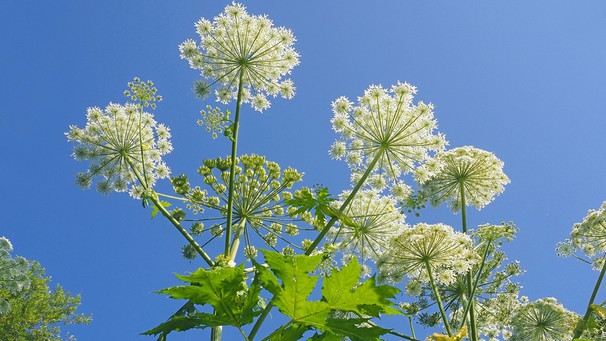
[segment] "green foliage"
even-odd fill
[[[313,189],[307,188],[303,188],[295,193],[294,197],[286,202],[289,205],[296,208],[295,213],[300,214],[304,212],[309,212],[314,211],[314,218],[316,223],[322,223],[326,220],[326,215],[333,216],[335,210],[329,204],[337,199],[331,198],[327,188],[318,184]]]
[[[606,331],[606,309],[603,305],[605,304],[603,302],[602,305],[590,304],[589,309],[589,314],[586,319],[580,319],[577,324],[575,328],[583,338],[572,340],[575,341],[586,341],[600,338]]]
[[[25,258],[21,257],[12,257],[10,253],[12,250],[12,246],[9,240],[4,237],[0,237],[0,316],[9,312],[11,308],[8,298],[16,295],[21,291],[28,288],[30,284],[28,277],[26,274],[29,264]]]
[[[260,312],[258,306],[261,287],[255,278],[249,288],[246,283],[246,278],[243,267],[222,267],[209,270],[205,269],[199,269],[189,276],[176,275],[177,277],[191,285],[172,287],[158,291],[169,296],[174,299],[188,299],[189,309],[183,309],[175,314],[166,322],[143,333],[145,335],[166,335],[173,331],[182,331],[194,328],[201,328],[221,326],[234,326],[239,328],[252,322]],[[214,314],[206,313],[197,311],[193,305],[207,305],[214,307]]]
[[[390,300],[400,291],[396,288],[386,285],[377,286],[374,277],[360,283],[360,266],[355,258],[347,265],[323,279],[322,298],[317,301],[310,300],[310,296],[318,281],[319,276],[310,274],[320,265],[323,255],[308,256],[302,255],[286,256],[270,251],[263,251],[270,269],[254,262],[264,288],[274,295],[272,302],[282,313],[291,319],[288,323],[279,328],[267,338],[273,340],[294,340],[308,330],[315,330],[317,334],[313,339],[318,340],[330,340],[348,337],[352,340],[376,340],[389,330],[368,323],[372,317],[379,317],[381,313],[392,314],[399,313]]]
[[[0,296],[8,299],[12,308],[8,314],[0,316],[0,340],[39,341],[62,341],[60,325],[81,324],[88,324],[92,318],[82,314],[77,314],[76,310],[80,303],[80,295],[73,296],[59,285],[55,286],[52,291],[49,287],[50,277],[45,277],[45,270],[38,262],[30,261],[26,274],[30,284],[28,288],[15,294],[4,288],[0,288]],[[75,340],[72,335],[71,340]]]
[[[159,209],[158,207],[154,205],[152,209],[151,217],[152,219],[155,218],[155,217],[159,211]],[[164,201],[160,201],[160,204],[164,207],[170,207],[171,205],[171,203]]]

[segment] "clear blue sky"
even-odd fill
[[[302,61],[292,74],[298,93],[292,101],[276,99],[263,114],[244,109],[239,152],[263,154],[285,167],[290,165],[305,173],[305,184],[323,183],[336,195],[349,184],[346,164],[329,159],[327,150],[336,137],[330,126],[330,102],[343,95],[355,100],[370,84],[391,85],[404,80],[420,88],[415,99],[434,103],[439,128],[453,147],[472,145],[493,152],[505,162],[505,171],[511,180],[504,193],[482,211],[469,211],[469,225],[514,221],[521,231],[507,248],[510,260],[518,259],[527,273],[522,277],[523,293],[533,299],[553,295],[569,309],[582,313],[598,273],[571,259],[559,259],[554,245],[568,236],[573,223],[581,221],[588,209],[597,209],[606,198],[606,133],[606,3],[602,1],[513,1],[490,3],[476,1],[244,1],[250,14],[266,14],[278,25],[292,29]],[[16,254],[40,261],[54,281],[83,296],[80,312],[94,314],[90,326],[67,328],[82,340],[154,340],[137,334],[163,321],[181,305],[152,291],[179,283],[172,273],[184,273],[204,264],[182,260],[179,251],[184,242],[174,229],[159,217],[150,221],[150,212],[125,194],[101,195],[92,190],[84,191],[74,185],[74,174],[88,167],[71,159],[72,146],[63,135],[70,124],[84,126],[86,107],[125,101],[122,92],[133,76],[153,80],[164,100],[156,111],[156,119],[172,127],[174,150],[166,159],[174,174],[194,174],[202,159],[228,155],[227,144],[212,139],[195,123],[205,103],[197,100],[190,89],[198,74],[179,58],[178,45],[187,38],[196,38],[193,25],[200,17],[213,18],[231,1],[0,1],[0,200],[2,207],[0,234],[12,240]],[[450,215],[446,207],[422,212],[422,221],[458,224],[460,217]],[[195,333],[179,335],[170,340],[193,340]],[[606,292],[599,293],[598,301],[606,300]]]

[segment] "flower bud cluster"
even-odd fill
[[[236,159],[234,190],[233,217],[233,225],[253,231],[269,246],[275,247],[279,239],[284,239],[283,234],[293,236],[299,234],[299,227],[294,223],[298,218],[298,214],[293,214],[285,202],[285,198],[291,198],[292,194],[288,191],[296,183],[301,181],[303,174],[291,168],[281,169],[277,163],[268,161],[261,155],[243,155]],[[188,202],[187,206],[195,213],[201,213],[208,209],[220,212],[220,218],[206,218],[221,221],[227,216],[228,190],[230,174],[231,157],[205,160],[198,171],[209,190],[198,187],[191,188],[187,177],[183,175],[171,179],[176,193],[184,196]],[[220,235],[224,229],[220,222],[209,227],[213,236]],[[190,229],[200,235],[204,229],[202,222],[197,222]],[[247,255],[257,254],[255,249],[248,248]],[[238,227],[233,231],[238,234]]]

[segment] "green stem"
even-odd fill
[[[475,316],[474,307],[474,297],[473,295],[475,291],[472,285],[472,279],[471,270],[467,273],[466,277],[467,293],[469,301],[466,309],[468,310],[469,316],[469,323],[470,329],[469,333],[471,341],[477,341],[477,336]],[[462,223],[462,229],[463,233],[467,233],[466,208],[465,191],[465,187],[463,181],[459,182],[460,188],[461,201]]]
[[[413,331],[413,336],[411,337],[393,330],[389,330],[385,333],[397,336],[406,340],[413,341],[421,341],[417,339],[416,339]],[[367,321],[367,323],[371,325],[377,327],[381,327],[376,324],[370,321]]]
[[[606,272],[606,259],[602,268],[602,269],[594,287],[594,288],[588,303],[586,312],[584,316],[581,324],[577,324],[577,328],[575,329],[573,339],[579,338],[583,332],[583,328],[578,328],[579,325],[582,326],[586,324],[592,313],[591,305],[592,306],[598,291],[601,285],[601,283]]]
[[[232,143],[231,154],[231,163],[228,190],[227,220],[226,225],[225,251],[224,252],[225,256],[229,256],[231,244],[231,232],[233,220],[233,210],[234,192],[235,174],[237,151],[237,147],[239,124],[240,114],[243,92],[243,78],[245,66],[241,66],[239,73],[239,80],[235,115],[232,127],[232,132],[231,139]]]
[[[452,334],[446,313],[443,307],[443,306],[439,292],[435,283],[431,269],[431,267],[428,261],[425,262],[425,263],[433,292],[436,298],[436,301],[438,305],[448,336],[451,338]]]
[[[474,297],[475,293],[476,288],[477,289],[482,272],[485,265],[489,250],[489,246],[488,244],[484,252],[482,262],[478,271],[476,279],[472,288],[472,291],[470,297]],[[463,315],[463,319],[461,325],[461,327],[465,324],[468,312],[470,311],[471,305],[472,300],[470,300],[468,304],[467,304]]]
[[[210,267],[211,267],[215,264],[210,257],[202,248],[193,238],[168,211],[161,203],[157,197],[149,198],[162,214],[165,217],[169,220],[172,224],[194,248],[197,252]]]
[[[142,136],[142,124],[143,104],[141,101],[140,105],[139,118],[138,122],[139,136],[140,151],[143,170],[143,176],[142,180],[138,175],[139,180],[146,189],[148,187],[148,183],[145,165],[144,150]],[[134,168],[131,163],[131,168],[135,169]]]
[[[340,207],[339,210],[342,213],[352,201],[359,190],[364,184],[366,180],[369,176],[373,170],[375,166],[383,155],[384,149],[380,149],[371,162],[365,172],[359,180],[356,185],[352,191]],[[312,243],[305,253],[306,255],[310,255],[315,249],[323,239],[327,233],[334,224],[338,219],[337,217],[332,217],[331,219],[316,238]]]
[[[216,326],[211,329],[211,341],[221,341],[222,339],[222,326]]]
[[[208,265],[212,267],[214,263],[210,257],[206,253],[202,248],[184,228],[180,225],[179,221],[174,218],[162,204],[154,191],[154,194],[147,198],[155,205],[165,218],[167,218],[171,223],[185,238],[194,248],[198,253],[205,261]],[[125,154],[124,157],[125,159],[134,173],[136,177],[145,191],[149,189],[142,181],[142,177],[134,166],[131,160]]]
[[[231,245],[230,251],[229,254],[229,260],[234,262],[240,245],[240,241],[244,231],[246,222],[246,219],[242,219],[242,220],[237,227],[237,229],[235,233],[235,237]]]

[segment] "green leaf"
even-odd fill
[[[329,203],[337,199],[331,198],[327,188],[323,186],[318,186],[313,189],[305,188],[297,192],[299,193],[293,198],[287,201],[287,204],[298,209],[293,213],[298,214],[309,211],[315,210],[315,220],[319,222],[324,221],[325,217],[325,207],[329,207]]]
[[[295,323],[293,323],[279,333],[277,333],[268,340],[275,341],[286,341],[299,340],[303,335],[309,328],[307,326]]]
[[[200,328],[200,326],[204,327],[201,319],[187,316],[175,316],[167,321],[145,332],[141,333],[141,335],[157,335],[159,334],[166,335],[173,331],[183,331],[188,330],[194,328]]]
[[[152,209],[151,219],[152,217],[152,219],[155,218],[155,217],[159,211],[159,209],[158,207],[154,205]],[[164,207],[170,207],[171,205],[171,203],[164,201],[160,201],[160,204]]]
[[[341,211],[331,206],[325,205],[321,206],[319,206],[319,209],[326,215],[327,215],[331,217],[338,218],[342,223],[344,225],[351,227],[356,227],[355,222]]]
[[[599,305],[593,304],[592,305],[591,303],[590,308],[595,315],[600,318],[606,318],[606,308],[603,307]]]
[[[376,286],[374,277],[359,284],[360,268],[359,263],[354,259],[340,271],[333,271],[331,275],[324,278],[322,293],[322,299],[318,301],[311,301],[309,297],[318,282],[319,277],[310,273],[318,267],[322,259],[322,255],[308,256],[304,255],[286,256],[270,251],[262,251],[273,274],[267,269],[256,265],[263,285],[267,290],[274,294],[273,303],[283,314],[291,318],[290,324],[304,325],[308,329],[312,328],[322,333],[315,336],[318,340],[331,340],[338,338],[348,337],[353,340],[376,340],[381,335],[385,334],[388,330],[377,326],[365,324],[371,317],[358,317],[370,315],[377,317],[382,313],[400,313],[389,299],[394,297],[399,291],[397,288],[385,285]],[[268,338],[278,340],[285,329],[281,327]]]
[[[157,327],[146,332],[147,335],[160,333],[167,334],[175,330],[186,330],[183,328],[202,328],[229,325],[240,327],[252,323],[261,312],[259,308],[259,295],[261,288],[260,279],[254,278],[250,288],[246,284],[246,277],[242,266],[233,268],[199,269],[187,276],[175,275],[180,279],[191,284],[184,286],[177,286],[164,289],[157,292],[169,295],[172,299],[186,299],[190,301],[166,322],[161,324]],[[192,311],[190,304],[204,305],[209,303],[214,309],[214,314]]]
[[[387,299],[392,298],[399,293],[399,289],[388,285],[376,286],[376,281],[374,276],[356,286],[358,282],[360,273],[360,267],[356,258],[353,258],[351,262],[345,266],[339,271],[335,271],[324,280],[324,286],[322,292],[324,299],[332,305],[335,309],[343,311],[354,312],[378,317],[380,313],[397,314],[401,314],[400,311],[392,307],[393,303]]]

